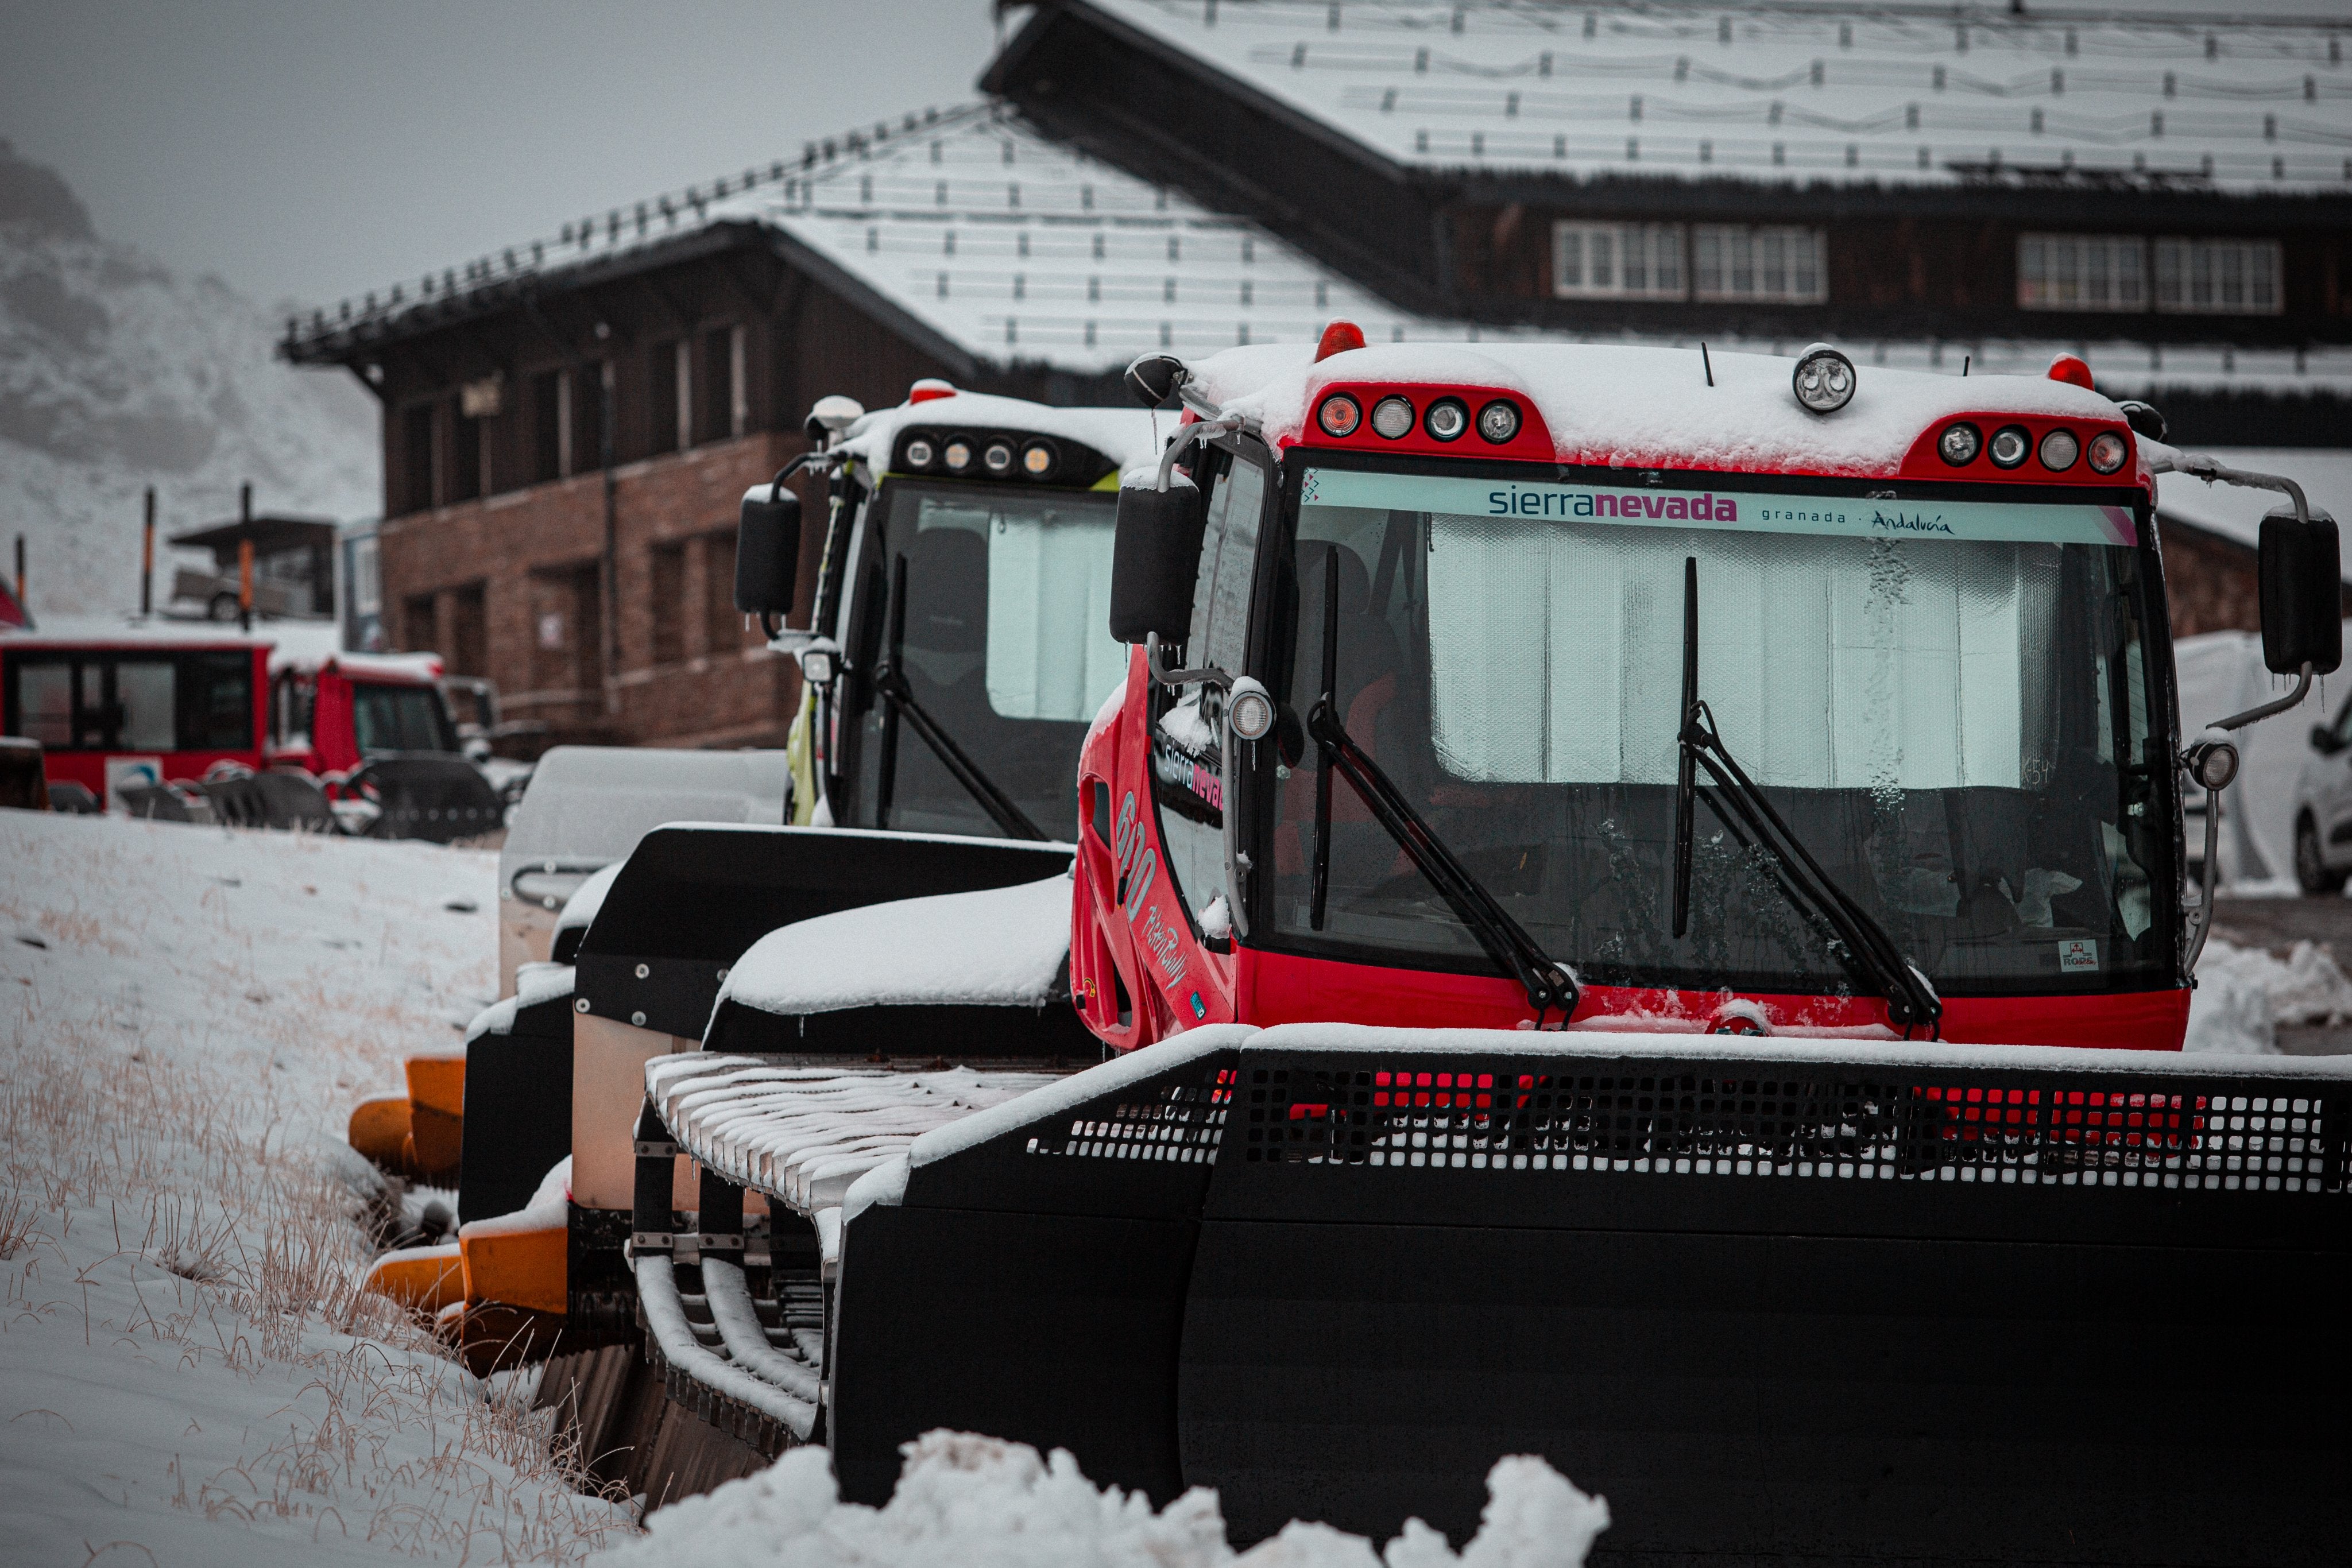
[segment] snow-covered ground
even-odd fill
[[[2198,967],[2198,989],[2193,993],[2186,1049],[2191,1051],[2263,1055],[2277,1051],[2276,1030],[2281,1025],[2352,1023],[2352,986],[2330,949],[2306,940],[2295,943],[2284,960],[2259,947],[2236,946],[2217,936],[2209,940]]]
[[[353,1102],[395,1087],[404,1051],[457,1040],[455,1030],[494,991],[493,856],[445,849],[0,811],[0,1539],[6,1562],[124,1565],[313,1563],[406,1557],[479,1563],[572,1559],[629,1529],[626,1508],[571,1490],[535,1427],[355,1289],[367,1252],[358,1218],[375,1179],[340,1140]]]

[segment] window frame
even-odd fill
[[[2150,242],[2149,294],[2152,309],[2166,315],[2239,317],[2279,316],[2284,313],[2284,246],[2277,238],[2174,235],[2156,235]],[[2218,271],[2223,260],[2234,255],[2242,262],[2261,261],[2270,293],[2269,303],[2232,305],[2221,301]],[[2208,260],[2214,273],[2216,298],[2202,304],[2193,298],[2195,269],[2200,257]],[[2165,282],[2168,262],[2177,268],[2175,299],[2167,302]],[[2256,270],[2250,266],[2243,274],[2249,298],[2256,284]]]
[[[2112,314],[2146,314],[2155,300],[2149,243],[2141,235],[2033,230],[2021,231],[2017,237],[2016,308],[2026,311]],[[2077,287],[2088,275],[2087,263],[2095,253],[2104,252],[2115,297],[2105,303],[2084,298],[2064,299],[2045,297],[2029,298],[2029,289],[2038,294],[2056,287],[2048,262],[2057,246],[2072,250]],[[2123,268],[2114,264],[2129,256],[2136,272],[2137,299],[2125,299],[2121,287]],[[2031,281],[2027,256],[2038,246],[2043,255],[2042,281]]]
[[[1806,225],[1698,224],[1690,226],[1688,275],[1694,302],[1779,306],[1806,306],[1825,304],[1830,300],[1826,227]],[[1793,286],[1800,270],[1793,251],[1784,265],[1789,286],[1779,292],[1768,292],[1761,287],[1762,263],[1758,257],[1758,243],[1767,237],[1801,238],[1811,250],[1814,286],[1811,293],[1800,293]],[[1733,265],[1727,253],[1719,267],[1724,282],[1711,289],[1704,286],[1701,256],[1703,245],[1711,240],[1721,246],[1736,237],[1747,241],[1750,252],[1749,275],[1760,281],[1747,291],[1732,287]]]
[[[1648,223],[1632,220],[1558,219],[1551,225],[1551,290],[1553,298],[1574,299],[1679,302],[1691,298],[1692,278],[1686,225],[1680,223]],[[1651,284],[1636,290],[1622,285],[1626,235],[1641,235],[1646,254],[1654,259],[1669,251],[1675,263],[1675,282],[1671,285]],[[1592,239],[1606,236],[1612,242],[1614,283],[1605,286],[1567,278],[1570,238],[1575,239],[1580,275],[1591,274],[1583,260]],[[1654,260],[1645,267],[1654,277],[1657,270]]]

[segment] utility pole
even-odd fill
[[[155,488],[151,485],[145,488],[140,613],[142,618],[151,617],[156,525],[157,496]]]
[[[239,622],[241,631],[249,632],[252,628],[254,603],[254,585],[253,580],[254,549],[251,531],[253,520],[252,505],[252,485],[248,482],[240,486],[240,536],[238,545],[239,593]]]

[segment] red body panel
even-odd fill
[[[1149,777],[1148,676],[1143,652],[1135,649],[1120,707],[1090,734],[1081,750],[1079,852],[1075,886],[1071,957],[1075,1000],[1091,1030],[1115,1050],[1129,1050],[1204,1022],[1339,1021],[1391,1026],[1514,1029],[1533,1024],[1523,991],[1509,979],[1309,958],[1203,942],[1170,885]],[[2023,1044],[2179,1051],[2184,1041],[2190,992],[2185,988],[2129,993],[1947,998],[1941,1037],[1955,1043]],[[1759,1009],[1770,1030],[1893,1038],[1883,998],[1672,991],[1588,987],[1569,1029],[1626,1029],[1681,1032],[1749,1031]],[[1314,388],[1307,412],[1307,448],[1554,463],[1553,440],[1528,400],[1514,396],[1524,423],[1512,443],[1489,444],[1474,434],[1439,444],[1419,425],[1393,442],[1373,433],[1369,415],[1381,395],[1403,391],[1423,409],[1438,395],[1459,395],[1474,412],[1497,392],[1465,386],[1332,382]],[[2126,423],[1989,413],[1966,416],[1988,437],[2001,425],[2023,424],[2036,449],[2018,469],[2001,470],[1982,455],[1960,469],[1943,463],[1935,443],[1950,418],[1920,434],[1900,465],[1903,478],[2155,487],[2143,458],[2114,475],[2097,476],[2084,459],[2056,475],[2040,465],[2038,445],[2046,431],[2063,424],[2086,446],[2102,429],[2130,435]],[[1321,400],[1341,391],[1357,398],[1362,416],[1350,436],[1333,440],[1315,423]]]
[[[107,768],[108,760],[130,758],[152,758],[160,776],[156,781],[201,780],[214,766],[226,762],[257,769],[262,766],[266,737],[268,648],[265,645],[250,645],[252,735],[247,747],[179,751],[45,749],[45,776],[51,783],[70,782],[82,785],[103,803],[108,803]],[[166,653],[216,651],[223,645],[215,642],[173,642],[166,639],[128,638],[78,641],[47,638],[16,640],[0,644],[0,690],[5,690],[6,664],[12,652],[116,652]]]

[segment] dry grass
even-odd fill
[[[370,1175],[341,1162],[315,1129],[340,1124],[337,1100],[387,1081],[400,1047],[430,1041],[446,1026],[410,1009],[341,992],[326,966],[272,987],[219,901],[199,898],[179,932],[205,932],[202,953],[183,951],[173,967],[212,997],[229,1050],[159,1048],[165,1026],[119,998],[46,997],[34,986],[0,986],[0,1326],[56,1335],[156,1369],[193,1401],[199,1377],[240,1379],[275,1401],[229,1464],[182,1455],[160,1483],[175,1507],[220,1519],[377,1544],[400,1555],[473,1563],[576,1562],[628,1524],[572,1453],[550,1452],[551,1421],[522,1399],[495,1396],[388,1303],[358,1289],[369,1259]],[[58,940],[104,953],[142,944],[140,934],[98,929],[78,907],[44,907],[21,882],[0,903]],[[129,1561],[146,1546],[93,1540],[93,1554]],[[302,1072],[273,1071],[290,1051],[302,1053]]]

